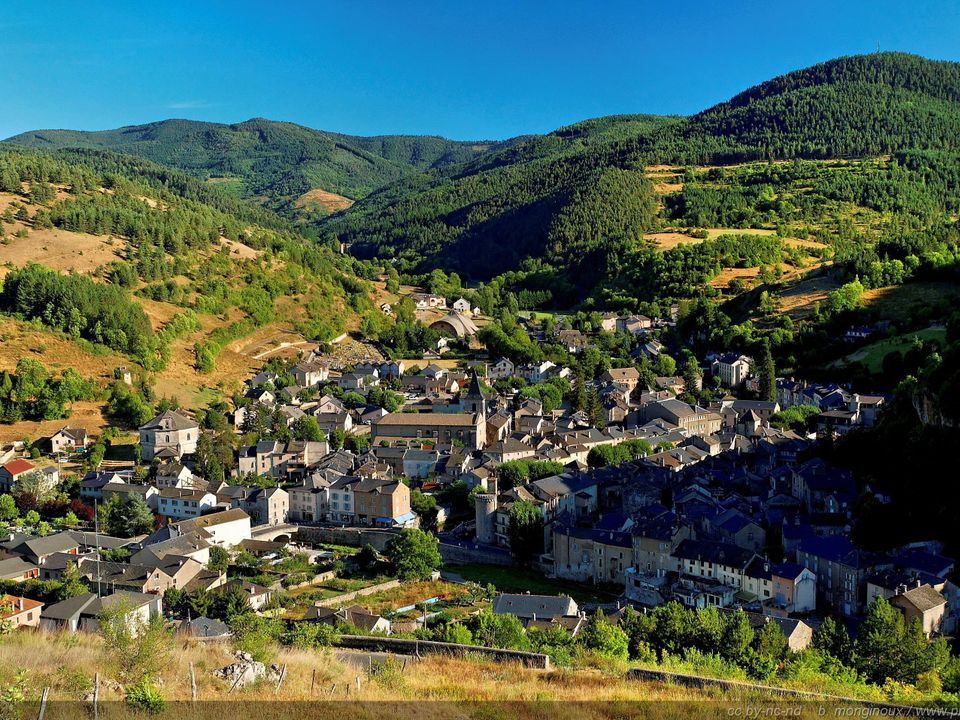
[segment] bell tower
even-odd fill
[[[464,412],[474,413],[472,414],[480,413],[484,421],[487,413],[486,399],[482,391],[478,375],[474,368],[467,390],[461,395],[461,404]]]

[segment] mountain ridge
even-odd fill
[[[579,273],[583,259],[611,254],[659,227],[649,205],[658,201],[643,167],[662,163],[689,166],[803,158],[816,159],[873,157],[903,150],[960,151],[960,64],[901,53],[878,53],[837,58],[764,81],[692,116],[617,115],[588,119],[542,135],[524,136],[504,141],[449,141],[436,137],[390,135],[360,138],[255,118],[233,125],[172,120],[89,135],[35,131],[10,138],[10,144],[98,142],[114,151],[138,154],[215,181],[237,196],[257,200],[304,226],[313,225],[323,236],[348,243],[359,256],[392,259],[401,272],[422,273],[441,267],[480,281],[525,265],[559,267],[583,286],[610,268],[605,263],[592,261],[588,274]],[[301,202],[304,193],[317,189],[353,200],[336,205]],[[170,143],[169,134],[190,142]]]
[[[320,189],[356,200],[383,185],[421,171],[465,160],[510,141],[455,141],[437,136],[385,135],[365,137],[312,129],[295,123],[255,118],[232,124],[170,118],[149,123],[95,131],[47,129],[29,131],[5,139],[6,144],[47,149],[80,148],[105,150],[139,156],[189,173],[204,180],[222,181],[240,198],[265,200],[265,205],[295,218],[295,200],[309,190]]]

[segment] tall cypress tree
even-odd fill
[[[758,372],[759,378],[759,394],[761,400],[770,401],[775,401],[776,397],[776,372],[769,341],[765,339],[762,344],[760,356]]]

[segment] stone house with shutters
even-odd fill
[[[191,455],[196,452],[199,435],[199,425],[191,418],[184,414],[174,410],[168,410],[153,418],[139,429],[139,437],[141,449],[141,459],[145,462],[150,462],[155,459],[178,460],[185,455]]]
[[[89,436],[84,428],[73,428],[65,426],[52,436],[50,441],[51,445],[51,450],[54,455],[64,453],[74,452],[86,448],[89,440]]]
[[[374,445],[382,440],[390,441],[415,439],[433,441],[437,444],[452,444],[457,440],[471,450],[482,449],[486,444],[486,423],[483,413],[409,413],[395,412],[387,415],[371,423],[371,441]]]
[[[357,522],[362,525],[388,527],[406,527],[415,525],[416,519],[410,508],[410,490],[403,482],[378,478],[364,478],[352,486]]]
[[[939,591],[929,584],[918,584],[913,587],[908,588],[904,586],[898,589],[896,593],[890,600],[891,605],[898,608],[904,614],[905,624],[911,624],[915,620],[919,621],[925,635],[929,639],[941,631],[947,606],[947,600]]]
[[[633,544],[630,532],[570,527],[561,527],[553,529],[553,549],[554,573],[557,577],[582,582],[588,581],[599,584],[612,584],[623,586],[626,581],[626,570],[633,565]]]

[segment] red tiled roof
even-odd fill
[[[25,460],[21,459],[16,459],[7,463],[2,466],[5,470],[13,476],[25,472],[35,469],[33,465]]]
[[[44,603],[27,598],[13,596],[11,595],[5,595],[0,598],[0,617],[6,618],[41,607],[45,604]]]

